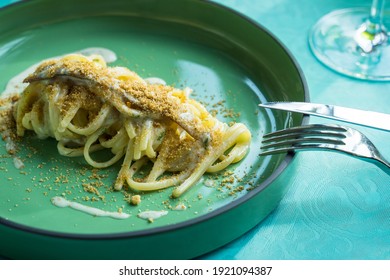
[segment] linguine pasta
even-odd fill
[[[26,130],[32,130],[41,138],[54,137],[58,142],[58,150],[61,155],[70,157],[83,156],[88,164],[96,168],[105,168],[123,159],[123,162],[114,185],[115,190],[121,190],[125,184],[134,190],[151,191],[174,186],[173,197],[178,197],[196,183],[205,172],[217,172],[242,159],[248,151],[251,138],[250,132],[244,124],[236,123],[230,126],[213,117],[200,103],[190,98],[190,88],[178,89],[164,84],[155,79],[151,82],[143,79],[134,72],[124,67],[109,67],[100,55],[83,56],[76,53],[59,58],[46,61],[39,65],[33,74],[29,75],[25,80],[29,84],[20,96],[14,107],[17,135],[24,136]],[[104,162],[94,159],[93,153],[106,148],[111,151],[112,157]],[[149,174],[141,180],[136,174],[148,163],[153,164]]]

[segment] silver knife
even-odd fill
[[[319,104],[303,102],[269,102],[267,103],[259,104],[259,106],[267,108],[276,109],[307,114],[322,117],[339,121],[351,123],[388,131],[390,131],[390,114],[388,114],[370,111],[355,109],[344,107],[331,105]]]

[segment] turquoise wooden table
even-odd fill
[[[240,238],[219,249],[201,257],[200,259],[274,259],[278,260],[289,259],[390,259],[390,177],[377,167],[356,158],[329,152],[303,152],[298,154],[280,178],[288,187],[288,191],[279,205],[263,222]],[[338,74],[322,65],[312,54],[308,46],[308,32],[320,17],[333,10],[352,7],[370,7],[371,0],[321,0],[317,1],[301,0],[256,0],[221,0],[216,1],[242,13],[255,20],[279,38],[291,52],[301,67],[306,78],[312,102],[334,104],[375,111],[390,113],[390,82],[370,82],[353,79]],[[363,132],[372,140],[385,157],[390,160],[390,133],[351,125]],[[331,123],[323,119],[312,117],[310,123]],[[0,0],[0,7],[17,1]],[[390,0],[385,6],[390,10]]]

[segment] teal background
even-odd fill
[[[307,152],[298,154],[292,163],[282,175],[282,179],[288,187],[288,191],[279,205],[267,219],[243,236],[219,249],[201,257],[201,259],[390,259],[390,177],[377,167],[355,158],[328,152]],[[306,77],[312,102],[333,104],[390,113],[390,83],[366,82],[342,76],[328,69],[315,59],[308,47],[307,39],[310,29],[320,17],[333,10],[352,7],[370,7],[371,1],[322,0],[318,1],[300,0],[280,0],[266,1],[245,0],[237,1],[216,1],[244,14],[258,22],[278,37],[290,50],[300,65]],[[375,144],[385,157],[390,158],[389,132],[353,126],[366,134]],[[329,121],[312,117],[310,123],[324,123]],[[17,1],[8,1],[0,0],[0,5],[5,5]],[[390,8],[388,1],[385,7]]]

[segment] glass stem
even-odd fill
[[[388,41],[388,37],[387,32],[384,26],[382,21],[384,9],[385,0],[373,0],[371,8],[370,16],[362,25],[357,31],[355,35],[355,40],[357,44],[362,51],[367,54],[372,52],[376,50],[380,46],[384,44]]]
[[[369,19],[367,21],[367,29],[366,31],[371,34],[374,35],[378,33],[383,32],[383,27],[382,20],[384,8],[385,0],[373,0]]]

